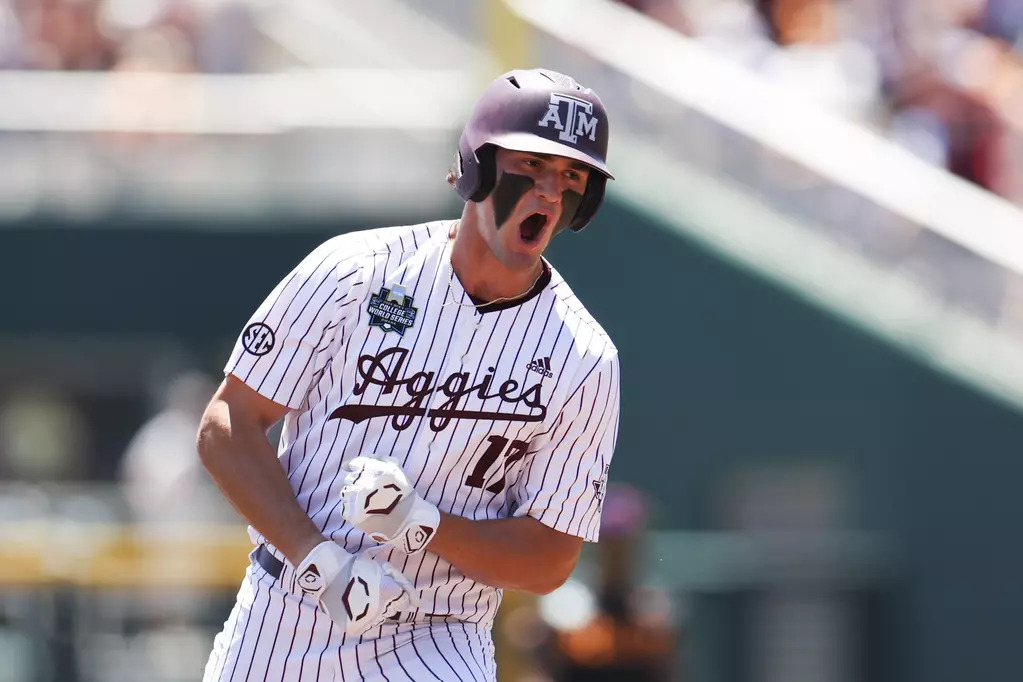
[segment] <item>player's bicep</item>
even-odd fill
[[[531,517],[527,520],[535,525],[534,533],[537,540],[536,545],[546,548],[549,552],[548,556],[556,563],[571,566],[569,573],[576,564],[581,553],[582,546],[584,541],[581,537],[556,530],[536,519]]]
[[[197,435],[197,449],[205,464],[212,457],[223,451],[222,444],[229,440],[241,442],[251,442],[255,439],[266,436],[267,432],[286,415],[290,408],[274,402],[261,395],[233,375],[228,375],[213,395],[202,416]]]
[[[260,394],[232,374],[228,374],[213,396],[213,402],[218,402],[223,405],[231,416],[232,421],[239,420],[259,426],[264,432],[268,431],[283,418],[291,410],[288,406],[280,404]]]

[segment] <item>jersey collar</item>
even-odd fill
[[[482,314],[484,313],[500,311],[524,304],[539,295],[549,284],[552,278],[552,271],[546,260],[542,260],[543,271],[531,289],[523,295],[515,299],[489,303],[477,298],[466,292],[466,294],[476,307],[477,311]]]

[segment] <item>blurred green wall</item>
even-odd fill
[[[979,392],[914,361],[889,346],[612,202],[583,234],[558,237],[549,255],[621,351],[623,416],[612,478],[638,483],[657,497],[655,522],[662,528],[711,529],[722,527],[712,510],[735,470],[760,463],[830,463],[848,475],[852,492],[847,526],[892,534],[900,549],[900,588],[884,609],[885,631],[895,633],[878,679],[923,682],[1010,679],[1023,667],[1023,546],[1020,541],[1023,415]],[[303,221],[277,216],[260,225],[213,223],[207,226],[125,218],[105,220],[101,227],[41,220],[0,228],[0,331],[5,335],[162,334],[181,338],[216,372],[242,323],[266,293],[309,249],[332,234],[359,228],[414,221],[416,217],[382,215],[373,223]]]
[[[661,522],[669,526],[700,529],[714,526],[714,499],[736,469],[776,462],[831,463],[848,474],[852,488],[849,526],[892,534],[899,550],[898,591],[881,605],[884,635],[898,640],[875,642],[884,661],[871,661],[872,680],[948,682],[1015,678],[1023,662],[1023,544],[1020,540],[1023,498],[1018,489],[1023,478],[1023,414],[918,362],[870,335],[655,225],[612,206],[598,223],[575,239],[559,239],[551,257],[594,315],[605,324],[621,351],[623,419],[612,476],[630,479],[658,492]]]

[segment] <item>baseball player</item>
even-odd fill
[[[597,541],[604,488],[617,434],[619,413],[619,368],[615,346],[542,254],[556,233],[583,229],[599,208],[607,178],[608,121],[600,98],[565,75],[545,70],[517,70],[498,77],[483,93],[464,128],[449,181],[466,202],[459,220],[349,233],[329,240],[309,254],[269,295],[245,326],[225,368],[226,377],[205,412],[197,439],[201,459],[229,500],[250,521],[251,565],[205,669],[204,681],[277,680],[496,680],[492,624],[505,588],[548,594],[564,582],[576,565],[583,541]],[[281,418],[285,421],[276,454],[265,434]]]

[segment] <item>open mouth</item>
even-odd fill
[[[541,213],[533,213],[520,223],[520,235],[523,241],[528,244],[535,243],[541,234],[548,221],[548,216]]]

